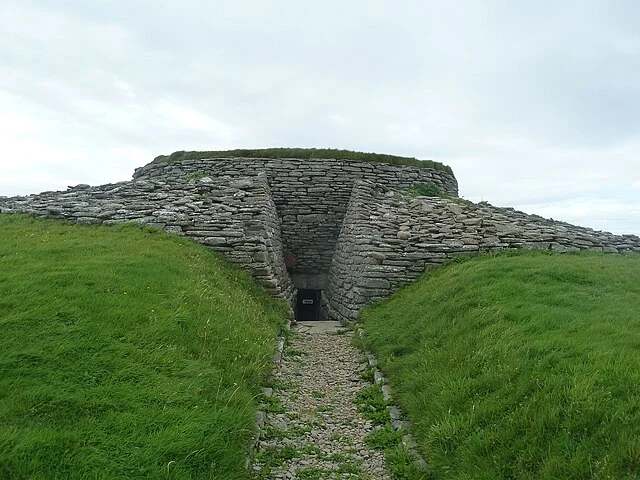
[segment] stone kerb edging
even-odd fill
[[[265,407],[265,405],[261,403],[255,415],[256,432],[253,437],[249,448],[249,452],[255,451],[259,443],[261,435],[264,429],[266,420],[266,412],[260,409]],[[272,359],[272,369],[281,363],[283,356],[284,348],[286,344],[286,337],[283,335],[277,337],[276,342],[276,347]],[[262,394],[266,397],[271,397],[273,394],[273,389],[266,387],[262,387]],[[251,466],[251,455],[247,455],[246,466],[247,470],[249,470]],[[291,331],[291,326],[292,322],[290,318],[284,327],[287,331]]]
[[[417,449],[417,444],[413,437],[411,424],[398,406],[393,403],[393,398],[390,385],[385,377],[378,367],[378,363],[374,355],[363,347],[365,356],[368,364],[374,375],[374,383],[380,387],[385,402],[387,402],[387,411],[389,415],[389,420],[392,427],[395,431],[403,430],[406,432],[402,437],[402,443],[410,454],[413,456],[418,466],[426,469],[427,463],[424,458]],[[260,409],[256,412],[255,421],[257,431],[252,440],[250,450],[255,450],[258,445],[266,423],[267,413]],[[281,363],[286,342],[285,336],[279,336],[276,342],[276,349],[272,359],[274,369]],[[266,387],[262,387],[262,393],[265,397],[269,397],[273,396],[273,389]],[[359,325],[354,324],[356,334],[362,339],[364,335],[363,329]],[[286,325],[287,332],[291,330],[291,321],[288,321]],[[247,467],[249,467],[251,460],[247,459]],[[261,409],[266,405],[261,404]]]
[[[368,364],[373,371],[375,384],[380,387],[384,401],[388,404],[387,409],[392,427],[397,431],[404,429],[407,433],[402,438],[402,442],[412,456],[421,468],[426,469],[427,465],[426,461],[417,448],[417,443],[413,437],[411,424],[398,406],[393,403],[393,398],[390,386],[386,378],[379,368],[377,360],[371,352],[365,350],[365,354],[367,359]],[[356,325],[356,333],[362,340],[364,336],[364,330],[358,325]]]
[[[260,436],[264,428],[266,419],[266,412],[259,409],[265,407],[263,403],[256,412],[255,419],[255,424],[257,428],[256,434],[254,436],[249,450],[254,450],[257,446],[259,442]],[[281,363],[283,355],[284,348],[286,344],[286,340],[285,336],[279,336],[276,341],[276,347],[272,359],[272,369]],[[261,393],[267,397],[273,396],[273,392],[271,388],[263,387]],[[285,326],[286,331],[291,331],[291,320],[288,320]],[[250,459],[248,457],[247,466],[249,466]]]

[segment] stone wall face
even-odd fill
[[[61,192],[46,192],[25,197],[0,198],[0,213],[27,213],[95,225],[137,222],[188,237],[222,253],[228,260],[245,268],[274,294],[292,302],[296,288],[322,289],[323,317],[350,321],[356,319],[360,309],[373,301],[387,297],[398,288],[413,281],[424,272],[457,255],[496,251],[505,248],[549,249],[560,252],[583,250],[617,253],[640,252],[640,237],[632,235],[614,235],[493,206],[486,203],[475,204],[458,199],[455,178],[446,172],[391,165],[333,160],[216,159],[185,161],[167,164],[152,164],[137,170],[132,181],[94,187],[80,185]],[[452,198],[410,197],[398,192],[420,183],[432,183],[450,194]],[[284,251],[292,251],[298,261],[294,268],[286,269]]]
[[[307,274],[328,273],[336,242],[354,183],[361,179],[367,179],[395,189],[404,189],[420,183],[433,184],[449,195],[458,196],[457,183],[454,176],[444,171],[386,164],[327,159],[325,160],[226,158],[221,159],[187,160],[163,164],[150,164],[135,171],[134,178],[139,179],[159,180],[168,178],[183,179],[199,174],[204,174],[214,178],[248,176],[264,171],[267,175],[275,205],[281,219],[281,227],[284,249],[292,253],[296,260],[295,267],[291,269],[291,274]]]
[[[275,294],[291,300],[293,292],[282,254],[279,220],[265,176],[259,175],[251,178],[243,178],[215,180],[203,178],[198,181],[137,180],[94,187],[82,185],[60,192],[50,192],[24,197],[0,198],[0,213],[29,213],[39,216],[63,219],[78,223],[96,225],[110,225],[132,222],[148,225],[190,238],[223,254],[226,259],[247,269],[254,278],[266,286]]]
[[[468,202],[429,197],[408,198],[372,182],[361,182],[355,188],[337,244],[329,276],[327,316],[343,320],[354,320],[362,307],[373,301],[388,297],[394,290],[417,279],[424,272],[457,255],[496,251],[506,248],[548,249],[559,252],[577,251],[582,250],[617,253],[640,252],[640,237],[633,235],[615,235],[527,214],[510,209],[497,208],[485,203],[475,204]]]

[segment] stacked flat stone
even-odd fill
[[[371,302],[385,298],[400,287],[416,280],[423,272],[459,255],[495,251],[508,248],[519,248],[565,252],[585,250],[596,252],[619,253],[640,252],[640,237],[633,235],[617,235],[523,213],[510,208],[497,208],[485,202],[477,204],[462,200],[431,197],[407,197],[375,183],[361,180],[354,189],[336,247],[330,272],[327,309],[329,317],[350,321],[356,318],[360,309]]]
[[[187,178],[194,175],[207,175],[213,178],[225,178],[250,177],[259,172],[265,172],[273,195],[273,199],[280,217],[284,248],[295,256],[297,262],[292,272],[328,272],[331,262],[335,245],[354,184],[358,180],[373,181],[394,189],[405,189],[417,184],[432,184],[448,195],[458,196],[458,186],[455,177],[449,172],[428,168],[332,159],[319,159],[213,158],[214,159],[184,160],[168,163],[152,163],[138,169],[134,173],[134,179],[161,180],[169,178]]]
[[[0,197],[0,213],[27,213],[94,225],[107,225],[132,222],[148,225],[191,238],[223,254],[228,260],[245,268],[274,294],[291,301],[294,296],[295,274],[319,274],[321,285],[295,285],[300,288],[322,289],[322,318],[354,321],[363,305],[388,296],[399,287],[413,281],[425,271],[457,255],[496,251],[505,248],[549,249],[560,252],[584,250],[614,253],[640,252],[640,237],[633,235],[615,235],[481,203],[475,204],[457,198],[457,182],[451,172],[410,166],[338,160],[318,160],[225,158],[151,164],[136,170],[132,181],[96,186],[78,185],[65,191],[15,197]],[[398,192],[420,184],[433,184],[450,198],[408,197]],[[287,271],[283,251],[292,252],[296,264]]]
[[[139,223],[188,237],[223,254],[228,261],[246,268],[254,278],[271,290],[273,294],[292,300],[293,290],[282,255],[279,219],[265,175],[261,174],[251,178],[213,179],[206,177],[195,180],[169,178],[165,180],[137,180],[93,187],[82,185],[71,187],[66,191],[46,192],[36,195],[0,198],[0,213],[22,213],[67,220],[80,224],[99,225],[113,225],[127,223]]]

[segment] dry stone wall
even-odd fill
[[[496,251],[505,248],[549,249],[560,252],[583,250],[618,253],[640,252],[640,238],[633,235],[615,235],[481,203],[475,204],[457,198],[457,182],[451,173],[413,167],[340,160],[234,159],[184,160],[179,162],[151,164],[137,170],[132,181],[98,186],[78,185],[66,191],[0,199],[0,213],[27,213],[94,225],[106,225],[133,222],[149,225],[190,238],[220,252],[230,261],[242,266],[275,294],[292,301],[297,288],[322,289],[323,314],[326,319],[354,320],[363,306],[388,296],[399,287],[413,281],[425,271],[457,255]],[[417,184],[433,184],[448,194],[450,198],[410,197],[399,192]],[[284,259],[284,251],[291,251],[298,262],[287,270]]]
[[[640,252],[640,237],[633,235],[615,235],[523,213],[510,208],[497,208],[485,202],[477,204],[460,200],[429,197],[407,197],[373,182],[360,182],[354,190],[336,247],[329,277],[327,317],[353,321],[362,307],[373,301],[388,297],[397,288],[413,281],[425,271],[457,255],[496,251],[505,248],[545,249],[561,252],[584,250],[617,253]]]
[[[94,187],[79,185],[60,192],[46,192],[36,195],[7,198],[0,197],[0,213],[27,213],[45,217],[57,218],[90,225],[110,225],[133,222],[151,226],[188,237],[220,252],[231,262],[242,266],[275,294],[291,300],[293,293],[288,273],[283,259],[279,220],[266,178],[263,174],[251,177],[216,180],[207,177],[192,181],[138,180]]]
[[[354,183],[361,179],[373,181],[393,189],[405,189],[417,184],[433,184],[448,195],[457,196],[458,188],[456,178],[448,172],[432,169],[377,163],[329,159],[315,159],[309,160],[291,159],[229,158],[185,160],[168,163],[153,163],[136,170],[134,178],[141,180],[183,179],[199,175],[208,175],[214,178],[231,178],[255,175],[256,172],[266,172],[276,208],[280,217],[284,249],[292,253],[297,261],[291,273],[328,273],[335,245],[344,217]]]

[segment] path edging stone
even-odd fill
[[[390,403],[388,407],[388,411],[392,427],[397,431],[403,429],[408,432],[402,438],[402,442],[409,452],[414,458],[417,464],[422,468],[427,468],[427,463],[417,448],[417,443],[411,434],[412,428],[411,424],[398,406],[391,403],[393,399],[390,386],[385,376],[378,367],[378,362],[374,355],[365,348],[363,343],[363,349],[369,365],[373,371],[374,377],[374,383],[380,386],[385,401]],[[360,327],[356,326],[356,332],[362,340],[364,336],[364,330]]]
[[[266,420],[266,412],[262,410],[258,409],[255,415],[255,423],[257,430],[252,439],[249,451],[254,451],[257,447],[260,440],[261,433],[263,432]],[[280,363],[282,360],[283,353],[286,342],[286,336],[278,336],[276,340],[276,347],[272,359],[272,368]],[[263,387],[262,390],[263,395],[269,397],[273,395],[273,389],[267,387]],[[290,318],[285,325],[285,329],[290,332],[292,323]],[[247,469],[250,469],[251,465],[251,459],[249,454],[246,463]]]

